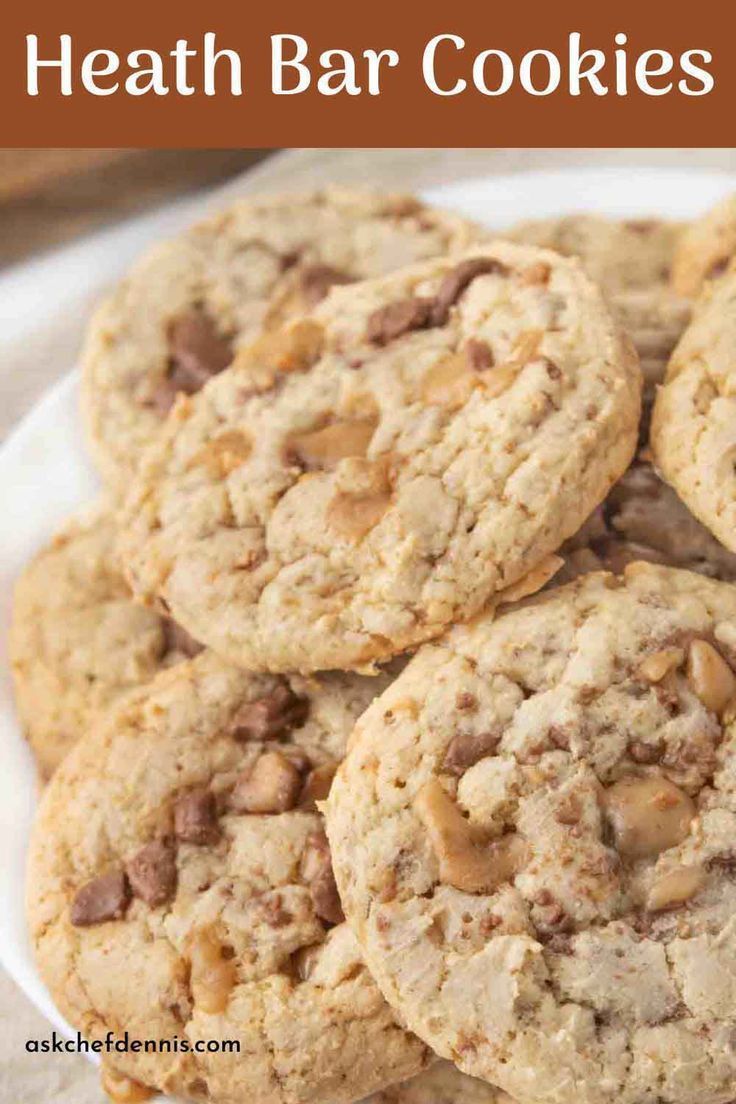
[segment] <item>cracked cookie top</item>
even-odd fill
[[[310,309],[335,285],[383,274],[410,263],[468,245],[482,235],[479,229],[464,219],[426,207],[416,197],[332,187],[313,193],[244,199],[149,252],[99,308],[90,323],[83,355],[84,411],[92,452],[108,485],[122,491],[178,393],[192,394],[237,357],[240,349],[264,330],[271,330],[287,318]]]
[[[193,399],[179,401],[144,464],[124,510],[122,554],[133,588],[148,602],[159,597],[191,633],[237,665],[268,670],[355,668],[386,658],[441,633],[451,622],[471,616],[494,594],[519,580],[576,530],[625,468],[635,447],[641,380],[635,355],[616,329],[598,291],[575,262],[537,249],[498,243],[411,267],[388,277],[334,290],[315,312],[254,343],[234,365],[214,379]]]
[[[672,355],[663,386],[659,388],[652,417],[651,444],[657,466],[695,516],[731,551],[736,551],[736,439],[734,432],[736,373],[734,350],[736,339],[736,269],[732,268],[721,278],[707,285],[695,306],[692,320]]]
[[[377,982],[410,1028],[444,1057],[521,1099],[590,1104],[692,1104],[692,1100],[731,1101],[736,1073],[733,916],[736,905],[736,673],[736,592],[728,585],[674,569],[634,563],[619,577],[600,573],[534,598],[494,620],[485,616],[424,648],[359,721],[327,802],[327,825],[341,900]]]
[[[187,1099],[229,1104],[249,1099],[270,1104],[352,1100],[419,1072],[431,1057],[423,1044],[400,1028],[364,966],[356,942],[344,920],[331,869],[329,848],[316,802],[324,798],[354,720],[391,679],[332,674],[315,679],[260,677],[227,667],[207,651],[132,694],[95,727],[64,761],[45,793],[33,837],[28,877],[29,922],[39,968],[61,1012],[92,1040],[127,1031],[132,1039],[184,1039],[192,1046],[213,1039],[239,1040],[240,1053],[127,1053],[114,1056],[120,1074]]]
[[[114,556],[116,530],[112,514],[102,507],[72,521],[28,564],[15,584],[9,643],[17,709],[42,777],[48,778],[99,711],[111,705],[121,694],[152,679],[160,670],[196,653],[199,647],[172,619],[135,604]]]

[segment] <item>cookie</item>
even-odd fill
[[[535,249],[498,242],[463,255],[426,262],[381,279],[335,290],[316,311],[252,346],[240,362],[211,381],[194,399],[180,401],[146,459],[123,513],[121,551],[133,589],[147,602],[162,598],[180,624],[231,662],[254,670],[356,669],[408,649],[475,613],[493,594],[516,582],[572,535],[626,467],[634,449],[639,411],[640,372],[630,345],[620,336],[597,291],[575,262]]]
[[[731,551],[736,551],[736,474],[734,467],[736,436],[734,432],[736,369],[733,353],[736,341],[736,270],[732,269],[722,278],[707,285],[694,310],[693,319],[673,354],[663,386],[659,389],[654,407],[651,430],[651,446],[657,466],[695,516]]]
[[[505,1093],[483,1081],[463,1074],[451,1063],[440,1061],[434,1063],[429,1069],[411,1080],[394,1085],[370,1098],[366,1104],[514,1104]]]
[[[730,195],[699,219],[693,221],[681,236],[674,254],[671,277],[673,290],[679,295],[692,298],[698,295],[707,281],[723,274],[736,253],[736,195]]]
[[[412,196],[330,188],[309,194],[245,199],[149,252],[101,306],[90,323],[83,354],[83,407],[92,453],[106,482],[117,490],[123,489],[178,393],[192,394],[238,356],[238,351],[262,331],[314,306],[332,285],[383,274],[410,263],[465,246],[480,236],[480,231],[466,220],[428,208]]]
[[[603,289],[615,318],[631,338],[639,355],[644,383],[645,420],[654,397],[654,388],[664,377],[666,366],[673,349],[689,321],[690,301],[674,291],[670,283],[670,274],[678,245],[686,231],[680,224],[661,220],[614,220],[592,215],[573,215],[521,223],[509,232],[510,239],[557,250],[566,256],[578,256],[586,271]]]
[[[525,221],[514,226],[503,235],[510,240],[555,250],[563,255],[580,258],[587,272],[601,287],[607,296],[666,285],[669,279],[675,249],[684,229],[680,223],[656,219],[639,219],[617,220],[596,215],[577,214],[567,216]]]
[[[722,1104],[732,1099],[736,1067],[734,993],[736,870],[736,588],[676,569],[635,563],[620,578],[602,572],[536,597],[494,620],[486,615],[421,649],[398,679],[360,718],[326,804],[327,826],[341,901],[375,979],[409,1028],[466,1073],[488,1080],[519,1099],[588,1104],[690,1104],[697,1099]]]
[[[15,585],[9,644],[18,714],[43,778],[48,778],[100,709],[104,709],[127,691],[150,680],[159,671],[198,651],[198,645],[171,620],[136,604],[113,556],[116,534],[112,515],[103,508],[69,523],[26,567]]]
[[[45,793],[33,835],[27,883],[31,934],[40,971],[63,1015],[91,1040],[127,1031],[131,1039],[187,1041],[189,1052],[114,1054],[119,1074],[184,1098],[218,1104],[349,1101],[420,1072],[431,1058],[425,1046],[399,1027],[362,962],[355,939],[343,920],[317,800],[324,796],[354,720],[391,679],[332,674],[311,680],[261,677],[230,668],[206,652],[132,693],[95,726],[64,761]],[[193,1048],[210,1040],[236,1040],[240,1052],[198,1053]]]
[[[553,585],[567,582],[586,572],[605,569],[619,574],[627,564],[639,560],[688,569],[713,578],[731,582],[736,581],[736,555],[724,547],[688,510],[670,487],[659,478],[651,464],[639,458],[614,487],[603,505],[597,509],[577,534],[563,545],[559,552],[565,564],[554,576]]]

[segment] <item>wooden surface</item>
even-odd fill
[[[405,189],[420,188],[464,177],[537,168],[614,165],[697,167],[736,171],[736,150],[584,150],[312,149],[287,151],[262,162],[218,191],[219,199],[261,190],[292,190],[332,181]],[[254,151],[238,151],[177,155],[126,162],[100,156],[116,151],[88,151],[91,158],[81,178],[88,174],[87,187],[72,182],[54,198],[40,176],[36,177],[34,202],[29,201],[28,178],[6,158],[6,199],[0,187],[0,237],[3,249],[41,248],[156,201],[194,185],[220,178]],[[0,1104],[103,1104],[95,1070],[80,1056],[27,1055],[23,1047],[28,1037],[49,1038],[51,1029],[7,979],[0,975]],[[74,359],[91,301],[85,298],[20,347],[9,344],[0,331],[1,376],[0,437]],[[60,158],[50,157],[46,164],[59,169],[64,151],[44,151]],[[152,166],[167,166],[166,173],[159,176]],[[575,196],[570,195],[570,209],[575,207]],[[14,216],[22,221],[14,229]]]
[[[270,151],[252,150],[6,150],[0,150],[0,266],[19,261],[37,252],[63,243],[158,204],[234,176],[268,155]]]

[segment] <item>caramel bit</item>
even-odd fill
[[[293,435],[287,440],[286,451],[288,462],[298,465],[307,470],[328,470],[335,467],[340,460],[351,457],[364,457],[375,432],[377,422],[373,420],[338,420],[316,431]]]
[[[316,802],[326,800],[329,795],[330,790],[337,768],[337,762],[328,762],[310,771],[305,780],[300,799],[300,805],[306,809],[312,809],[316,807]]]
[[[465,405],[474,389],[479,385],[479,380],[470,370],[466,357],[459,352],[442,358],[428,370],[422,381],[421,388],[422,399],[427,404],[445,407],[449,409],[457,409]]]
[[[244,704],[236,712],[230,724],[229,732],[235,739],[263,741],[282,737],[305,724],[309,713],[309,699],[295,694],[288,685],[280,684],[269,694],[259,699]]]
[[[720,716],[736,695],[736,677],[730,667],[715,648],[705,640],[695,639],[690,643],[687,662],[687,678],[694,692],[705,707]]]
[[[439,287],[431,311],[431,324],[436,327],[445,325],[449,317],[450,308],[455,304],[466,289],[477,277],[490,274],[507,275],[509,271],[507,266],[495,259],[486,257],[465,259],[446,274]]]
[[[471,339],[466,344],[463,350],[443,357],[427,371],[422,380],[421,390],[423,401],[431,405],[441,406],[450,409],[458,409],[466,404],[473,391],[481,386],[485,390],[495,387],[493,374],[489,375],[489,370],[493,368],[494,359],[490,346],[482,341]]]
[[[204,467],[213,479],[222,479],[226,478],[241,466],[250,456],[252,452],[252,442],[245,434],[237,430],[229,430],[212,439],[201,449],[194,456],[189,464],[189,468]]]
[[[197,787],[179,796],[174,803],[173,815],[175,836],[181,841],[198,845],[214,844],[220,837],[220,829],[217,812],[217,805],[214,793],[205,787]]]
[[[509,361],[495,368],[484,377],[483,382],[484,395],[488,398],[496,398],[505,392],[513,385],[521,370],[522,365],[513,361]]]
[[[141,848],[126,865],[126,871],[133,894],[152,907],[157,907],[169,901],[175,894],[177,879],[176,851],[173,842],[168,839],[157,839]]]
[[[616,848],[621,855],[633,859],[650,858],[682,842],[687,836],[696,811],[692,798],[663,776],[650,775],[643,777],[631,776],[621,779],[606,790],[604,796],[605,809],[614,834]]]
[[[520,334],[514,344],[511,357],[504,365],[508,368],[514,368],[518,372],[537,356],[542,341],[544,337],[544,331],[540,329],[533,329]]]
[[[432,300],[415,297],[409,297],[388,304],[374,311],[369,317],[367,323],[367,340],[377,345],[385,345],[412,331],[424,328],[429,324],[432,307]]]
[[[681,666],[685,658],[683,648],[666,648],[650,654],[639,664],[638,673],[641,678],[650,683],[660,683],[667,674]]]
[[[250,345],[238,353],[234,366],[237,370],[251,374],[265,388],[273,381],[272,372],[276,374],[307,371],[316,363],[322,353],[324,345],[324,331],[318,322],[308,318],[298,320],[285,328],[263,334]]]
[[[226,957],[226,951],[213,926],[200,929],[194,934],[190,947],[190,983],[193,1002],[196,1007],[209,1014],[222,1013],[227,1006],[236,978],[236,962],[230,957]]]
[[[549,281],[551,274],[551,267],[547,262],[537,261],[522,271],[521,276],[522,283],[532,286],[537,285],[546,285]]]
[[[101,1074],[101,1087],[109,1099],[114,1104],[139,1104],[152,1098],[155,1094],[155,1090],[129,1077],[111,1066],[104,1063]]]
[[[327,520],[330,527],[336,534],[352,542],[358,543],[381,519],[390,505],[390,496],[387,492],[370,495],[358,496],[339,494],[331,502],[328,511]]]
[[[307,839],[301,862],[301,874],[309,889],[315,913],[322,921],[335,925],[345,920],[334,877],[328,840],[324,832],[313,832]]]
[[[70,921],[75,926],[89,926],[113,920],[119,920],[124,916],[131,899],[131,891],[125,872],[120,868],[112,870],[89,881],[77,891],[70,908]]]
[[[660,911],[679,907],[697,894],[703,886],[705,879],[704,871],[700,867],[688,866],[678,866],[656,877],[647,896],[646,905],[647,911]]]
[[[482,733],[459,733],[453,737],[447,748],[442,766],[443,770],[453,775],[460,776],[468,769],[487,756],[494,753],[502,737],[498,730],[490,730]]]
[[[465,819],[454,800],[448,795],[437,779],[431,779],[421,788],[414,801],[414,809],[425,828],[439,864],[441,882],[470,893],[491,893],[504,883],[512,880],[526,862],[526,846],[518,835],[507,835],[495,841],[488,840]]]
[[[230,806],[235,812],[254,814],[279,814],[289,811],[296,805],[302,786],[301,774],[295,765],[279,751],[269,751],[259,756],[252,768],[239,777],[231,794]]]
[[[327,523],[334,533],[352,542],[358,542],[379,522],[389,507],[391,500],[391,493],[388,467],[385,459],[376,461],[355,461],[361,468],[355,472],[359,477],[354,490],[338,492],[329,504],[326,516]]]

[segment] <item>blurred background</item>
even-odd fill
[[[567,168],[573,166],[690,166],[735,171],[736,151],[732,148],[706,149],[479,148],[466,149],[439,148],[353,149],[312,148],[285,151],[266,149],[0,149],[0,269],[31,258],[35,254],[116,225],[137,214],[164,208],[172,201],[197,197],[258,169],[254,176],[263,190],[309,187],[331,180],[406,189],[437,184],[457,178],[532,169]]]
[[[53,246],[146,209],[225,181],[272,154],[271,150],[249,149],[234,150],[4,149],[0,151],[0,267],[22,260],[33,253]]]

